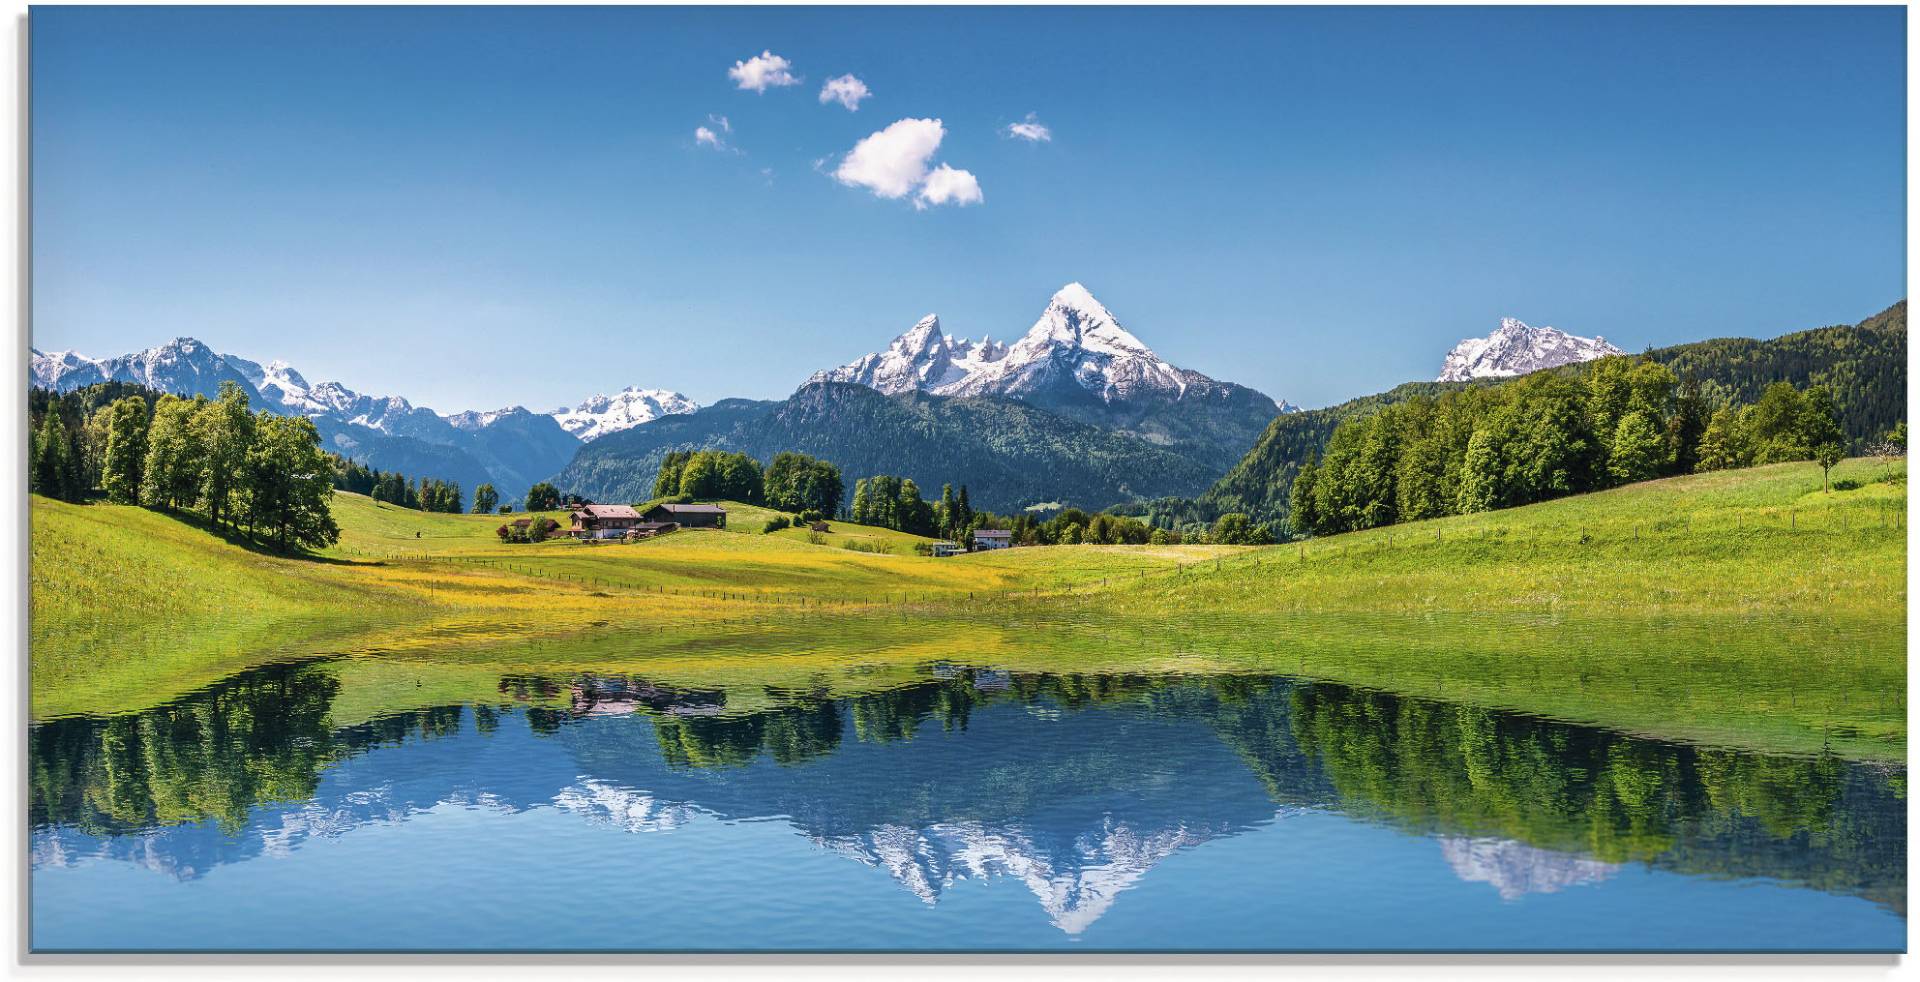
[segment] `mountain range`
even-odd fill
[[[1293,409],[1258,392],[1170,364],[1129,331],[1082,284],[1070,283],[1053,296],[1032,328],[1012,343],[949,336],[936,315],[925,316],[881,351],[815,374],[783,401],[726,400],[688,414],[667,417],[601,439],[580,452],[555,481],[565,489],[599,500],[636,500],[648,497],[660,461],[670,450],[717,449],[744,452],[763,460],[782,449],[808,453],[836,462],[849,482],[880,472],[910,477],[928,493],[945,483],[966,484],[973,504],[998,511],[1067,503],[1096,508],[1132,500],[1197,494],[1235,462],[1275,415]]]
[[[877,473],[912,478],[930,496],[944,483],[967,484],[974,505],[1006,513],[1031,505],[1064,502],[1092,505],[1200,492],[1220,472],[1166,447],[1008,399],[930,395],[911,391],[891,396],[863,385],[818,380],[781,401],[723,400],[693,413],[668,416],[584,445],[554,482],[562,488],[599,501],[636,501],[648,498],[662,457],[673,450],[714,449],[743,452],[763,461],[786,449],[834,461],[848,482]]]
[[[686,690],[624,674],[501,678],[501,698],[543,681],[568,700],[544,706],[425,704],[341,727],[340,683],[331,665],[268,665],[119,721],[77,715],[49,721],[31,732],[30,860],[36,871],[107,861],[190,881],[417,821],[458,807],[477,822],[544,809],[596,827],[585,837],[567,823],[543,824],[541,834],[572,848],[555,854],[568,869],[610,868],[638,856],[620,836],[683,832],[725,867],[712,823],[753,824],[874,870],[927,906],[980,901],[968,889],[1024,889],[1063,937],[1085,936],[1162,876],[1179,853],[1218,852],[1245,835],[1275,835],[1275,824],[1344,822],[1396,829],[1437,846],[1430,865],[1512,900],[1601,882],[1634,867],[1720,879],[1753,878],[1864,898],[1905,914],[1903,787],[1880,768],[1705,750],[1517,714],[1271,677],[1048,676],[944,665],[927,678],[841,696],[744,686],[744,706],[720,690]],[[1568,822],[1654,760],[1667,779],[1626,807],[1640,837],[1593,836],[1588,823]],[[1755,788],[1798,776],[1808,806],[1783,817],[1742,813]],[[239,749],[198,769],[128,764],[202,749],[211,731]],[[764,882],[749,858],[718,874],[746,890]],[[1381,759],[1426,780],[1381,780]],[[188,794],[214,777],[228,777],[223,796]],[[1485,761],[1525,761],[1529,766],[1477,767]]]
[[[1584,338],[1550,327],[1532,327],[1516,318],[1502,318],[1500,327],[1487,337],[1464,339],[1447,354],[1437,381],[1455,382],[1481,378],[1515,377],[1544,369],[1626,353],[1601,337]]]
[[[717,448],[745,451],[765,461],[782,449],[811,453],[840,464],[849,482],[874,473],[900,473],[931,489],[948,482],[968,484],[974,503],[1003,511],[1052,502],[1097,507],[1144,498],[1197,494],[1234,463],[1276,414],[1295,410],[1257,391],[1170,364],[1134,335],[1080,283],[1056,292],[1029,331],[1010,344],[948,336],[935,314],[922,319],[883,350],[813,376],[785,401],[726,400],[704,409],[677,392],[633,387],[541,414],[519,407],[443,415],[399,396],[367,396],[336,382],[311,383],[284,361],[261,363],[217,352],[191,337],[116,358],[96,359],[72,352],[32,353],[33,384],[62,392],[114,379],[184,396],[215,395],[223,382],[239,384],[257,407],[311,417],[329,449],[376,468],[455,481],[467,490],[488,481],[512,504],[534,482],[553,478],[564,489],[601,501],[647,498],[660,459],[668,450]]]
[[[1154,352],[1081,284],[1071,282],[1052,296],[1034,325],[1012,342],[956,337],[931,313],[878,351],[815,374],[785,400],[727,399],[703,408],[676,392],[632,387],[541,414],[520,407],[442,415],[399,396],[366,396],[335,382],[312,384],[284,361],[263,364],[220,353],[189,337],[118,358],[94,359],[72,352],[32,353],[32,384],[63,391],[116,379],[186,396],[215,394],[223,381],[240,385],[259,407],[312,417],[329,449],[377,468],[456,481],[466,489],[491,481],[509,503],[540,479],[602,502],[649,497],[660,459],[669,451],[713,448],[746,452],[764,461],[783,449],[809,453],[837,463],[848,482],[880,472],[911,477],[928,493],[945,483],[967,484],[974,504],[997,511],[1064,504],[1093,508],[1162,497],[1194,498],[1202,512],[1242,511],[1258,518],[1283,518],[1293,475],[1308,455],[1320,452],[1338,422],[1405,399],[1544,370],[1563,370],[1621,350],[1605,341],[1506,318],[1490,336],[1464,340],[1449,352],[1439,381],[1408,384],[1322,409],[1302,411],[1251,389],[1173,365]],[[1846,431],[1857,447],[1904,418],[1905,302],[1857,325],[1823,328],[1768,340],[1718,339],[1653,350],[1648,355],[1727,397],[1749,403],[1769,382],[1826,383],[1836,390]]]
[[[253,407],[312,418],[329,450],[379,469],[458,482],[469,493],[481,483],[493,483],[504,501],[515,503],[531,484],[551,477],[566,465],[584,442],[644,423],[661,415],[694,411],[697,405],[682,395],[664,390],[629,388],[617,394],[593,396],[577,406],[538,414],[518,405],[487,412],[470,411],[444,416],[399,396],[367,396],[336,382],[311,383],[284,360],[262,364],[234,355],[220,354],[195,338],[178,338],[161,346],[112,358],[96,359],[73,352],[32,352],[31,377],[33,385],[64,392],[107,381],[130,382],[184,397],[217,395],[222,383],[233,382],[246,392]]]
[[[986,337],[977,342],[945,334],[937,314],[929,314],[879,352],[868,354],[846,365],[816,373],[807,381],[856,383],[893,396],[913,392],[950,397],[1009,399],[1167,448],[1219,471],[1231,466],[1275,415],[1293,408],[1252,389],[1172,365],[1122,326],[1116,316],[1077,281],[1054,293],[1038,320],[1011,345]]]

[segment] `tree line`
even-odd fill
[[[1616,357],[1590,362],[1581,375],[1542,371],[1503,385],[1465,388],[1435,397],[1420,395],[1337,425],[1319,460],[1309,456],[1292,481],[1290,525],[1299,534],[1325,535],[1441,516],[1505,508],[1674,474],[1792,460],[1816,460],[1826,470],[1843,457],[1847,444],[1831,392],[1821,385],[1803,391],[1788,383],[1771,384],[1751,406],[1718,405],[1693,382],[1682,383],[1668,366],[1651,360]]]
[[[430,478],[413,481],[397,471],[384,472],[331,453],[333,465],[333,486],[337,489],[362,494],[382,502],[429,512],[460,514],[463,510],[463,493],[459,483]],[[476,489],[473,512],[479,513],[491,512],[498,500],[491,484],[483,484]]]
[[[1008,528],[1012,542],[1021,545],[1060,545],[1077,544],[1132,545],[1222,544],[1237,545],[1262,545],[1276,542],[1276,533],[1269,523],[1254,523],[1243,513],[1230,513],[1218,516],[1212,523],[1188,523],[1183,527],[1167,527],[1113,510],[1089,514],[1078,508],[1065,508],[1043,521],[1030,512],[1008,517],[992,516],[993,527]]]
[[[1906,305],[1904,301],[1857,325],[1826,327],[1766,340],[1723,338],[1651,350],[1641,357],[1668,367],[1712,407],[1758,403],[1768,386],[1785,380],[1803,391],[1823,385],[1833,394],[1850,453],[1878,442],[1906,417]],[[1342,423],[1419,396],[1437,398],[1450,391],[1509,386],[1514,380],[1481,379],[1461,383],[1415,382],[1320,409],[1283,414],[1275,418],[1249,453],[1190,507],[1159,510],[1196,512],[1176,518],[1209,520],[1223,512],[1245,512],[1259,519],[1288,520],[1293,482],[1309,456],[1323,457],[1333,431]],[[1545,370],[1554,374],[1584,380],[1594,361]]]
[[[230,382],[222,385],[218,398],[185,398],[107,385],[64,396],[40,392],[30,396],[29,488],[36,493],[77,502],[101,493],[111,503],[201,514],[214,529],[226,529],[284,552],[299,547],[319,548],[337,541],[339,531],[329,512],[335,471],[311,419],[250,410],[246,393]]]
[[[828,517],[838,513],[844,488],[841,470],[830,462],[795,452],[777,452],[765,468],[749,454],[716,450],[670,451],[663,459],[652,488],[652,499],[723,499],[761,505],[806,516]]]
[[[1089,513],[1077,508],[1065,508],[1044,519],[1029,511],[1005,516],[971,507],[966,486],[943,485],[941,497],[937,502],[924,501],[914,480],[891,475],[877,475],[857,481],[849,517],[852,522],[947,539],[971,549],[979,529],[1006,530],[1013,544],[1026,546],[1087,544],[1130,545],[1201,543],[1258,545],[1275,542],[1275,531],[1266,523],[1252,523],[1245,514],[1233,513],[1220,516],[1210,525],[1200,524],[1184,531],[1156,526],[1140,519],[1110,511]]]

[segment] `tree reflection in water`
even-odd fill
[[[37,833],[56,828],[109,838],[202,821],[238,837],[257,808],[314,798],[329,767],[377,748],[448,739],[488,740],[517,719],[546,739],[597,719],[594,739],[572,750],[595,782],[671,784],[669,777],[614,773],[637,756],[620,742],[649,730],[667,774],[711,772],[714,780],[682,789],[677,803],[729,815],[786,815],[817,841],[873,843],[883,833],[995,835],[1067,814],[1060,796],[1116,792],[1105,822],[1126,807],[1134,840],[1188,846],[1261,820],[1224,790],[1237,779],[1206,762],[1222,758],[1251,773],[1269,806],[1325,809],[1441,840],[1447,859],[1464,878],[1491,882],[1505,894],[1597,881],[1625,862],[1714,877],[1764,877],[1867,898],[1905,914],[1904,769],[1815,757],[1772,756],[1675,744],[1511,713],[1279,677],[1025,674],[949,665],[931,666],[922,681],[842,698],[818,692],[755,691],[748,710],[733,707],[726,690],[678,688],[624,675],[506,676],[494,704],[457,705],[421,708],[343,727],[331,722],[340,683],[323,663],[259,668],[157,709],[104,719],[70,718],[35,725],[30,733],[31,820]],[[1041,725],[1050,713],[1082,721],[1072,741],[1059,740]],[[768,775],[810,766],[834,778],[781,784]],[[565,790],[556,786],[519,807],[551,806]],[[1161,784],[1139,783],[1154,764],[1169,768]],[[846,758],[848,739],[875,752]]]

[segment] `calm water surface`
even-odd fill
[[[1906,927],[1904,768],[1688,747],[1551,721],[1286,678],[1011,674],[985,666],[929,664],[915,681],[849,699],[775,690],[756,695],[669,688],[635,676],[503,676],[494,697],[337,725],[341,681],[325,662],[257,669],[148,713],[46,721],[31,730],[31,932],[35,950],[162,949],[684,950],[688,949],[1901,950]]]

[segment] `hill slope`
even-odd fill
[[[1251,551],[1179,576],[1121,582],[1121,589],[1050,600],[1050,622],[1105,626],[1138,612],[1204,611],[1208,623],[1226,626],[1234,638],[1207,642],[1216,657],[1243,646],[1296,673],[1396,692],[1413,692],[1686,740],[1904,760],[1906,656],[1906,465],[1854,458],[1835,467],[1835,491],[1823,492],[1820,469],[1807,461],[1667,478],[1510,509],[1420,521]]]
[[[344,542],[321,560],[266,557],[145,509],[32,499],[32,680],[35,717],[149,706],[248,666],[320,653],[348,656],[401,696],[445,669],[485,690],[536,661],[559,673],[615,664],[657,678],[669,660],[689,687],[785,671],[791,689],[878,657],[916,663],[950,657],[1056,671],[1125,673],[1156,665],[1214,672],[1294,674],[1707,742],[1902,760],[1904,735],[1905,468],[1854,459],[1835,469],[1838,491],[1821,492],[1818,468],[1804,463],[1672,478],[1497,512],[1459,516],[1269,548],[1076,546],[1016,549],[952,559],[870,554],[773,535],[691,531],[631,545],[503,545],[490,532],[498,517],[427,514],[341,494],[334,503]]]
[[[1132,499],[1195,493],[1205,487],[1215,472],[1186,457],[1137,439],[1012,401],[986,398],[953,398],[910,392],[889,396],[857,383],[813,382],[780,403],[725,400],[694,413],[667,417],[600,438],[582,449],[556,480],[562,489],[602,501],[646,500],[661,459],[670,450],[716,448],[747,453],[765,462],[782,449],[807,453],[837,463],[848,482],[880,472],[910,477],[928,494],[948,482],[966,484],[975,506],[1009,512],[1034,503],[1059,500],[1096,507]]]
[[[1857,325],[1825,327],[1769,339],[1716,339],[1651,350],[1645,356],[1670,366],[1678,376],[1700,380],[1706,393],[1751,403],[1772,382],[1786,381],[1802,387],[1821,383],[1834,387],[1843,426],[1856,449],[1906,417],[1906,305],[1903,301]],[[1285,518],[1293,479],[1309,454],[1322,453],[1336,426],[1344,421],[1417,396],[1431,396],[1470,385],[1499,384],[1491,379],[1472,382],[1415,382],[1325,408],[1283,415],[1274,419],[1251,450],[1200,498],[1201,505],[1216,512],[1243,512],[1264,520]],[[1586,369],[1581,364],[1547,370],[1578,374]]]

